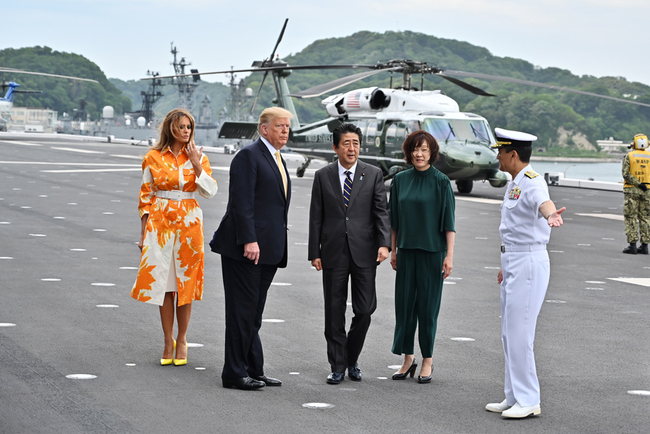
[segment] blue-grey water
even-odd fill
[[[566,178],[601,181],[606,182],[618,182],[622,181],[622,166],[621,162],[614,162],[606,163],[602,162],[594,163],[585,163],[536,161],[532,161],[531,164],[535,171],[543,175],[545,172],[558,172],[563,173]]]

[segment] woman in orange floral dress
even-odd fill
[[[190,113],[183,109],[174,109],[167,114],[160,128],[160,141],[144,156],[142,184],[139,197],[139,211],[141,219],[141,237],[138,245],[142,252],[138,275],[130,295],[138,301],[159,305],[165,344],[160,365],[183,365],[187,363],[187,342],[186,335],[191,313],[192,301],[202,299],[204,272],[204,258],[202,212],[194,196],[196,191],[205,198],[213,197],[217,191],[216,181],[211,177],[211,168],[208,159],[194,143],[194,120]],[[173,336],[175,310],[178,323],[178,333],[175,341]]]

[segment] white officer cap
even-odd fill
[[[494,148],[498,148],[504,146],[527,147],[532,146],[532,142],[537,140],[537,136],[531,134],[499,128],[495,128],[495,135],[497,139],[497,143],[491,147]]]

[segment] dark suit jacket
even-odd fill
[[[210,244],[212,251],[237,260],[250,261],[243,256],[244,244],[257,242],[260,249],[259,264],[285,266],[287,261],[287,221],[291,192],[291,183],[286,163],[282,161],[287,179],[288,194],[286,198],[280,172],[275,159],[269,152],[265,144],[260,139],[238,151],[231,163],[230,170],[229,198],[226,212]]]
[[[320,258],[323,268],[334,268],[340,266],[341,254],[344,248],[346,232],[353,261],[359,267],[365,268],[375,266],[379,247],[385,246],[390,249],[391,239],[389,216],[382,170],[358,160],[354,177],[349,205],[347,210],[344,203],[338,170],[338,163],[335,162],[317,171],[313,182],[310,211],[308,260]]]

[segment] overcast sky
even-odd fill
[[[278,53],[283,56],[300,51],[316,39],[347,36],[362,30],[379,32],[409,30],[439,37],[464,41],[487,48],[493,55],[520,58],[543,67],[559,67],[580,75],[618,76],[650,85],[650,1],[646,0],[379,0],[329,0],[325,1],[299,0],[262,1],[256,0],[196,0],[182,1],[160,0],[6,0],[0,41],[0,49],[45,45],[55,50],[80,54],[97,63],[107,76],[126,80],[144,77],[147,70],[159,71],[163,75],[172,74],[170,42],[174,42],[183,57],[202,72],[214,70],[249,67],[253,60],[261,60],[270,55],[285,18],[289,18],[289,23]],[[419,59],[435,65],[437,59]]]

